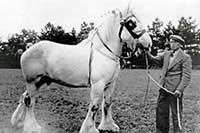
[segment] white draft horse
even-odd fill
[[[52,82],[71,87],[90,87],[91,89],[90,95],[91,101],[87,115],[80,129],[80,133],[97,133],[101,130],[119,131],[119,127],[115,123],[112,117],[111,108],[111,98],[114,91],[116,80],[120,69],[119,62],[119,56],[121,52],[122,45],[126,43],[136,48],[136,40],[145,47],[149,47],[151,44],[151,40],[147,32],[143,32],[144,28],[129,6],[128,6],[122,11],[116,10],[109,13],[102,18],[104,18],[101,24],[94,30],[90,34],[88,38],[79,44],[74,46],[70,45],[64,45],[49,41],[41,41],[35,44],[30,48],[25,51],[21,57],[21,67],[26,83],[26,90],[22,95],[19,101],[19,104],[12,116],[11,122],[14,127],[23,127],[24,132],[40,131],[41,127],[37,122],[35,118],[34,111],[35,97],[38,92],[40,87],[44,84],[50,85]],[[102,100],[102,119],[98,129],[95,126],[96,115],[99,108],[99,101]],[[124,27],[129,21],[133,23],[128,23],[130,27],[134,26],[133,29],[128,29]]]

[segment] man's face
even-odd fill
[[[176,50],[180,48],[181,46],[181,44],[175,40],[171,39],[170,40],[170,46],[172,50]]]

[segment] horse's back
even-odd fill
[[[30,48],[28,49],[22,54],[21,59],[21,65],[22,67],[25,66],[24,63],[33,61],[35,62],[40,61],[44,61],[46,60],[47,62],[48,57],[54,54],[58,53],[62,53],[63,49],[65,52],[70,51],[72,50],[74,46],[66,45],[57,43],[50,41],[41,41],[35,44]]]
[[[79,78],[88,76],[88,70],[90,50],[90,46],[88,45],[64,45],[49,41],[40,41],[24,52],[21,58],[21,67],[23,72],[26,79],[33,78],[37,77],[39,75],[43,75],[47,74],[51,75],[55,77],[60,77],[62,81],[63,80],[65,79],[69,79],[69,74],[71,78],[75,79],[75,77]],[[62,74],[65,73],[65,75]]]

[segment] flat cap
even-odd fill
[[[183,45],[185,44],[185,40],[181,37],[178,35],[170,35],[170,39],[172,39],[179,42]]]

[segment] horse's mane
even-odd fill
[[[96,30],[102,26],[102,25],[111,23],[111,21],[118,19],[119,19],[119,15],[121,15],[121,11],[120,13],[119,9],[114,9],[116,10],[112,10],[107,12],[100,16],[100,17],[97,21],[95,25],[95,28],[92,30],[90,32],[88,36],[88,39],[92,38],[94,35],[96,31],[94,30]]]
[[[96,33],[96,30],[101,27],[104,22],[105,24],[105,20],[109,17],[111,17],[110,14],[111,16],[111,12],[106,12],[108,13],[103,14],[99,20],[98,19],[97,23],[95,23],[94,29],[92,29],[89,33],[87,38],[80,42],[82,43],[79,44],[86,44],[83,42],[86,42],[91,41]]]
[[[130,4],[130,1],[126,6],[126,7],[120,9],[118,8],[113,9],[108,11],[101,15],[99,20],[96,20],[98,21],[94,23],[98,24],[96,26],[97,28],[103,24],[101,23],[105,23],[105,22],[110,20],[111,19],[116,18],[114,17],[118,16],[118,18],[123,18],[123,19],[127,17],[127,16],[131,14],[132,15],[134,16],[139,23],[141,22],[140,17],[139,19],[138,15],[135,10],[133,6],[130,6],[133,4]]]
[[[126,17],[131,14],[135,16],[135,17],[138,21],[139,23],[140,21],[140,19],[136,16],[138,16],[136,12],[132,9],[134,8],[129,7],[131,6],[129,5],[125,8],[123,9],[125,10],[121,10],[118,8],[108,11],[100,16],[100,17],[95,23],[95,28],[89,32],[88,38],[84,39],[87,40],[91,40],[93,37],[97,29],[101,27],[102,25],[107,24],[107,30],[108,34],[112,34],[112,31],[109,31],[110,28],[108,28],[112,26],[111,22],[114,21],[118,21],[120,24],[120,20],[123,18],[127,18]]]

